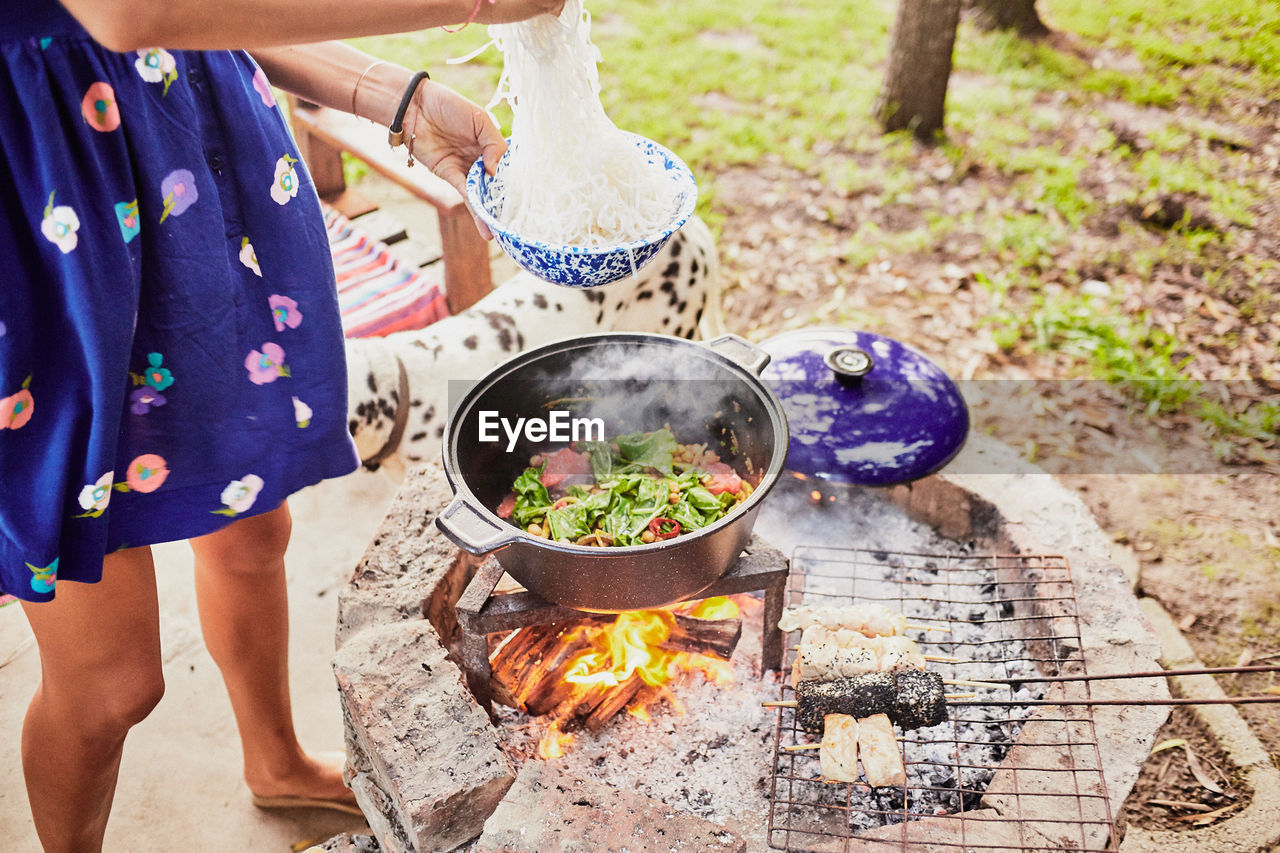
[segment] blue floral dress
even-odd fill
[[[31,601],[50,600],[59,581],[97,582],[104,553],[209,533],[238,517],[268,511],[297,489],[354,470],[358,462],[347,430],[344,352],[332,265],[318,200],[262,70],[245,53],[150,50],[116,54],[98,45],[55,0],[0,0],[0,590]]]

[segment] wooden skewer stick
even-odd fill
[[[909,629],[924,631],[945,632],[949,632],[952,630],[950,626],[931,626],[907,623],[905,627]]]
[[[818,749],[822,748],[820,743],[815,743],[813,744],[805,744],[785,746],[781,748],[786,751],[796,751]]]
[[[798,702],[794,700],[774,700],[761,702],[762,707],[794,708],[798,706]],[[950,693],[944,694],[944,697],[949,700],[974,698],[977,694],[970,692],[964,693]]]
[[[944,680],[943,683],[950,685],[976,687],[996,689],[1006,689],[1011,687],[1011,685],[984,681],[970,680]]]
[[[963,662],[967,663],[971,662],[959,657],[934,655],[922,655],[926,661],[940,662],[957,663]]]
[[[1043,683],[1073,681],[1086,681],[1143,678],[1162,678],[1178,676],[1213,674],[1271,673],[1280,672],[1280,665],[1254,665],[1250,666],[1194,668],[1118,673],[1091,674],[1089,675],[1077,674],[1053,676],[1030,676],[1002,679],[993,679],[1007,684],[1028,682]]]

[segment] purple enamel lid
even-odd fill
[[[786,332],[758,344],[773,357],[761,376],[781,399],[791,433],[787,468],[804,474],[841,482],[879,486],[907,482],[935,472],[951,460],[964,444],[969,428],[968,409],[954,382],[933,361],[904,343],[873,333],[827,328]]]

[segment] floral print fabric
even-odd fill
[[[102,557],[113,550],[206,534],[240,517],[270,510],[296,489],[355,470],[357,460],[347,432],[343,346],[327,239],[315,193],[262,72],[245,53],[150,50],[113,53],[96,44],[54,0],[0,0],[0,169],[13,180],[0,182],[0,572],[0,592],[35,601],[52,599],[60,582],[100,580]]]

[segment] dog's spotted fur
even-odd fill
[[[383,338],[351,339],[346,343],[349,378],[349,426],[363,461],[381,457],[389,472],[398,476],[405,463],[415,463],[438,456],[448,414],[448,384],[450,379],[477,379],[517,352],[556,340],[601,331],[642,331],[694,338],[705,315],[712,320],[719,262],[707,225],[695,218],[673,237],[656,258],[640,270],[638,276],[600,289],[578,290],[552,285],[522,271],[468,310],[417,331],[396,333]],[[409,407],[399,445],[391,448],[400,394],[401,364],[408,379]]]

